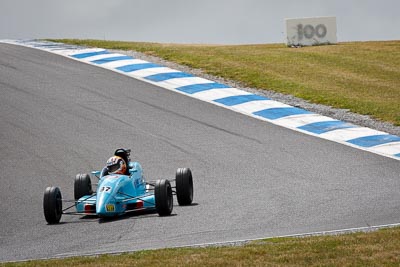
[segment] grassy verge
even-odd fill
[[[92,266],[217,266],[400,266],[400,228],[391,228],[368,233],[357,233],[334,236],[323,236],[299,238],[279,238],[253,242],[249,245],[230,247],[186,248],[176,249],[167,249],[129,253],[118,255],[104,255],[96,257],[79,257],[64,259],[47,260],[5,264],[4,266],[56,266],[60,267],[67,266],[75,267]]]
[[[279,92],[292,95],[317,103],[350,110],[356,113],[367,115],[400,126],[400,41],[365,42],[343,43],[336,45],[308,47],[296,49],[287,47],[281,44],[223,46],[219,45],[187,45],[87,40],[76,40],[64,39],[52,41],[60,41],[66,43],[99,47],[111,49],[134,50],[153,55],[191,67],[201,69],[207,73],[241,82],[245,86],[273,90]]]

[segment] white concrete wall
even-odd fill
[[[286,42],[288,46],[307,46],[323,44],[333,44],[337,43],[337,36],[336,17],[315,17],[312,18],[285,19],[286,27]]]

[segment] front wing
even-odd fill
[[[151,210],[155,210],[155,198],[153,193],[149,193],[141,196],[135,197],[127,195],[122,193],[118,193],[118,195],[114,197],[112,202],[107,203],[103,203],[101,207],[97,207],[97,198],[96,194],[81,197],[78,201],[63,201],[66,202],[71,202],[75,204],[63,209],[63,214],[76,215],[96,215],[101,217],[116,216],[129,212],[134,211]],[[70,211],[75,207],[75,211]]]

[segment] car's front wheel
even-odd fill
[[[154,190],[155,196],[155,203],[156,209],[159,215],[162,216],[167,216],[171,214],[173,209],[173,199],[172,188],[169,181],[164,179],[160,180],[157,180],[155,186]]]
[[[177,198],[179,205],[191,205],[193,200],[193,180],[191,170],[188,168],[178,168],[176,172],[176,192]]]
[[[74,181],[74,196],[75,200],[77,200],[81,198],[82,196],[91,195],[93,192],[90,177],[88,174],[77,174]]]
[[[43,205],[44,210],[44,214],[46,221],[50,224],[55,224],[59,223],[60,220],[62,215],[62,197],[60,189],[57,187],[47,187],[44,194]]]

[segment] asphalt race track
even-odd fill
[[[399,161],[293,131],[112,72],[42,51],[0,43],[0,149],[1,177],[0,261],[7,261],[179,246],[207,243],[240,240],[292,234],[399,223],[400,219],[400,166]],[[47,225],[42,210],[43,192],[48,185],[60,186],[64,198],[73,199],[73,180],[76,174],[102,168],[115,149],[120,147],[132,148],[132,159],[142,163],[147,179],[173,178],[177,167],[191,167],[194,176],[195,190],[194,205],[187,207],[174,206],[173,216],[160,218],[157,214],[131,215],[108,221],[64,215],[59,225]]]

